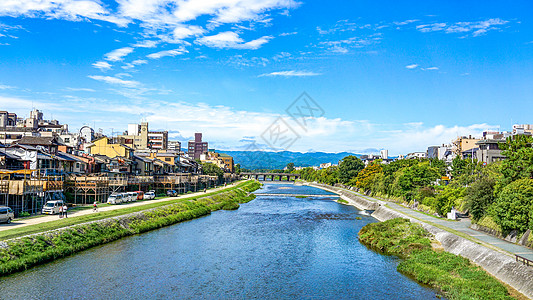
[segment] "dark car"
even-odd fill
[[[177,196],[177,192],[174,190],[168,190],[166,194],[168,195],[166,196]]]

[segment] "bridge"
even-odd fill
[[[300,178],[300,174],[282,173],[276,173],[256,172],[250,172],[246,173],[241,173],[240,175],[245,178],[266,181],[269,177],[271,181],[293,181]]]

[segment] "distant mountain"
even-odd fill
[[[323,163],[327,163],[338,164],[339,161],[348,155],[362,156],[359,154],[344,152],[336,153],[314,152],[305,153],[285,151],[280,152],[246,151],[219,151],[234,157],[234,164],[240,164],[241,168],[252,169],[283,169],[287,164],[292,162],[297,167],[299,166],[304,167],[317,166]]]

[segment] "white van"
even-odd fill
[[[113,194],[108,197],[107,202],[109,204],[121,204],[123,201],[123,195],[121,194]]]
[[[136,201],[138,196],[137,192],[128,192],[129,200],[131,202]]]
[[[65,203],[61,200],[55,200],[53,201],[47,201],[45,205],[43,206],[42,210],[42,214],[58,214],[60,209],[64,204]]]

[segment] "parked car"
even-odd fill
[[[129,197],[128,201],[131,202],[136,201],[138,196],[137,192],[129,192],[127,193]]]
[[[154,197],[156,197],[154,192],[152,191],[148,191],[150,192],[146,192],[144,195],[144,199],[147,200],[151,200],[156,198]]]
[[[108,197],[107,202],[109,204],[121,204],[123,201],[123,195],[121,194],[112,194]]]
[[[4,222],[8,224],[14,219],[14,214],[13,210],[9,207],[5,206],[0,206],[0,222]]]
[[[137,191],[135,192],[137,195],[136,200],[143,200],[144,198],[144,192],[142,191]]]
[[[52,201],[47,201],[43,207],[42,210],[42,214],[58,214],[60,210],[60,206],[61,208],[64,204],[64,201],[62,200],[56,200]]]
[[[169,190],[166,192],[167,196],[177,196],[177,192],[174,190]]]

